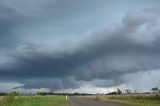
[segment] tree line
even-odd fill
[[[135,94],[140,93],[135,90],[134,91],[127,89],[123,92],[122,93],[122,89],[121,91],[118,87],[117,90],[112,92],[107,93],[106,95],[115,95],[128,94]],[[155,87],[150,90],[153,92],[143,92],[146,93],[160,93],[160,89],[157,87]]]
[[[83,93],[77,93],[79,92],[71,93],[61,93],[47,92],[37,92],[37,95],[45,96],[48,95],[72,95],[72,96],[77,95],[88,96],[86,95],[91,95],[93,94]],[[118,87],[117,90],[112,92],[107,93],[104,95],[114,95],[129,94],[134,94],[139,93],[135,90],[136,91],[132,91],[128,89],[126,89],[123,93],[122,90],[121,91]],[[23,95],[19,93],[14,91],[14,92],[7,93],[3,92],[0,92],[0,96],[2,96],[11,95],[9,94],[17,96],[18,95]],[[152,92],[152,93],[159,93],[160,93],[160,89],[157,87],[155,87],[151,89]],[[150,91],[146,93],[151,93]],[[30,95],[32,94],[28,94],[26,95]]]

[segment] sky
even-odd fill
[[[99,93],[105,93],[113,91],[119,88],[124,91],[126,89],[136,90],[140,92],[144,92],[151,91],[151,88],[156,87],[160,87],[160,22],[160,1],[156,0],[125,0],[121,1],[115,0],[0,0],[0,92],[8,92],[12,91],[25,92],[34,92],[45,91],[62,92]]]

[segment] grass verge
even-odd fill
[[[66,101],[64,96],[15,96],[17,97],[13,96],[6,96],[8,97],[4,97],[3,100],[0,101],[0,106],[70,106],[70,105],[69,101]]]
[[[146,95],[148,96],[144,95],[146,96],[142,95],[126,95],[128,96],[124,95],[117,95],[115,96],[96,96],[95,100],[99,101],[108,102],[119,103],[128,105],[133,106],[160,106],[160,96],[158,95]]]

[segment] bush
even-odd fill
[[[103,100],[103,97],[99,95],[97,95],[95,99],[96,100]]]

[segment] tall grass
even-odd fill
[[[15,95],[11,93],[12,94],[9,94],[1,100],[0,105],[1,106],[11,106],[15,100]]]
[[[98,97],[98,96],[94,99],[96,100],[108,102],[114,102],[118,103],[127,104],[134,106],[160,106],[160,95],[158,94],[153,94],[155,95],[151,94],[145,95],[141,94],[137,94],[135,95],[116,95],[108,96],[104,96]]]
[[[109,96],[108,95],[108,99],[122,99],[120,100],[126,99],[124,100],[129,99],[139,99],[152,100],[160,100],[160,94],[152,94],[148,95],[150,94],[146,95],[140,94],[136,94],[134,95],[119,95],[113,96],[115,95]]]

